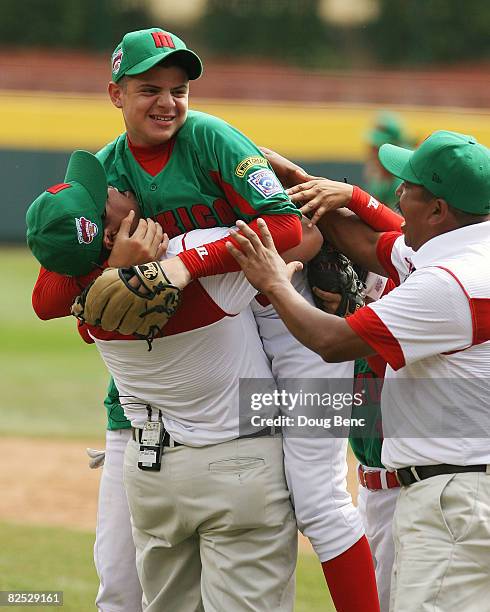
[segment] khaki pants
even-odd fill
[[[294,574],[297,552],[297,530],[283,471],[282,438],[265,437],[237,440],[201,448],[179,447],[165,449],[160,472],[144,471],[137,468],[138,444],[131,439],[126,450],[124,474],[133,526],[133,535],[137,552],[136,564],[143,589],[146,612],[191,612],[201,610],[212,612],[247,612],[292,611],[294,604]]]
[[[490,475],[485,473],[462,473],[453,475],[443,475],[429,478],[401,490],[394,517],[393,530],[395,545],[395,560],[392,579],[390,611],[395,612],[480,612],[490,609]]]

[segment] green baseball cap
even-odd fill
[[[126,75],[132,76],[140,74],[150,69],[159,63],[171,57],[181,65],[186,71],[190,80],[194,80],[200,77],[203,70],[202,63],[197,54],[187,48],[186,44],[175,35],[158,28],[151,28],[127,33],[112,54],[111,60],[112,80],[116,82]]]
[[[103,218],[107,197],[107,180],[103,166],[94,155],[86,151],[79,150],[72,154],[69,161],[64,182],[51,187],[38,196],[28,209],[26,217],[27,227],[27,242],[33,254],[43,267],[51,271],[72,276],[84,275],[94,268],[101,255],[103,243]]]
[[[474,137],[454,132],[441,130],[433,133],[414,151],[389,144],[384,144],[379,151],[380,162],[389,172],[406,181],[423,186],[436,196],[444,199],[453,207],[468,213],[479,215],[486,215],[490,213],[490,150],[478,142]]]
[[[374,127],[365,134],[366,139],[371,146],[379,147],[386,143],[401,145],[407,144],[403,126],[401,120],[398,115],[387,111],[378,113]]]

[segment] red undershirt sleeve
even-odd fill
[[[229,235],[219,240],[178,254],[184,264],[189,271],[193,279],[241,270],[239,265],[226,248],[225,244],[229,241],[235,244],[238,249],[238,245]],[[264,215],[260,218],[265,220],[274,241],[276,248],[279,253],[283,252],[298,245],[302,237],[302,228],[300,219],[297,215],[291,214],[289,215]],[[257,220],[255,219],[248,224],[254,231],[258,232]]]
[[[354,186],[351,200],[347,207],[368,225],[376,231],[382,232],[391,231],[400,231],[404,218],[386,206],[379,202],[369,194],[358,187]]]
[[[45,320],[62,317],[70,315],[70,308],[76,296],[78,296],[85,287],[102,273],[102,269],[97,268],[87,275],[78,277],[72,277],[63,275],[49,271],[41,267],[40,272],[32,293],[32,305],[36,314],[40,319]]]

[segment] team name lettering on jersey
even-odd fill
[[[203,204],[195,204],[189,208],[187,207],[180,207],[174,210],[169,210],[156,215],[154,218],[164,229],[170,239],[185,232],[195,229],[207,229],[223,225],[229,226],[233,225],[238,217],[233,208],[226,200],[219,198],[213,202],[213,208]]]

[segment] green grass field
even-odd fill
[[[38,271],[37,263],[25,248],[1,248],[0,254],[7,263],[0,307],[0,332],[2,339],[0,354],[0,367],[2,386],[2,401],[0,405],[0,436],[48,437],[52,439],[104,439],[105,413],[102,406],[108,375],[95,347],[84,344],[78,336],[74,318],[45,322],[39,321],[31,309],[31,293]],[[22,516],[19,508],[19,524],[0,522],[0,590],[64,590],[64,611],[69,612],[83,612],[95,609],[93,604],[98,584],[92,558],[94,534],[62,528],[21,525]],[[333,608],[324,583],[320,566],[315,556],[301,555],[298,563],[296,612],[332,612]],[[4,489],[1,495],[9,495]]]

